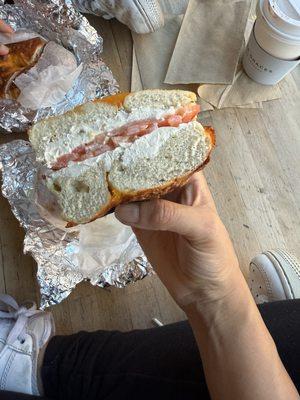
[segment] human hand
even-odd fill
[[[7,34],[13,33],[13,29],[7,24],[2,20],[0,20],[0,32],[3,33],[9,33]],[[0,45],[0,56],[4,56],[8,54],[9,50],[5,45],[1,44]]]
[[[116,208],[116,216],[122,222],[132,227],[146,255],[160,278],[175,300],[183,309],[194,302],[206,303],[221,299],[234,290],[234,285],[242,276],[238,264],[237,258],[227,231],[220,219],[210,192],[202,172],[195,174],[184,188],[179,189],[162,199],[122,205]]]
[[[171,194],[164,199],[128,204],[117,207],[116,214],[120,221],[132,226],[145,253],[158,275],[173,297],[186,313],[195,336],[199,349],[208,387],[212,399],[253,399],[253,387],[258,399],[299,399],[297,391],[282,364],[272,338],[266,327],[239,268],[237,259],[226,229],[220,219],[204,177],[201,173],[196,173],[185,187]],[[265,385],[266,381],[272,381],[272,387]],[[223,367],[226,359],[226,368]]]

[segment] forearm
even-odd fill
[[[212,400],[299,400],[298,394],[279,357],[274,343],[260,315],[238,265],[238,261],[228,234],[218,215],[203,175],[199,173],[192,178],[184,190],[176,194],[175,199],[183,204],[174,203],[163,199],[135,204],[128,204],[117,209],[116,215],[122,222],[133,226],[138,239],[146,254],[163,282],[175,300],[186,312],[198,343]]]
[[[237,288],[231,295],[224,298],[216,303],[196,304],[190,307],[187,311],[188,317],[196,338],[200,351],[206,376],[207,383],[213,400],[230,400],[234,399],[245,400],[272,400],[299,399],[299,396],[278,355],[275,344],[264,323],[243,277],[237,274],[236,281],[231,283]]]

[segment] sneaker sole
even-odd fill
[[[287,299],[293,299],[300,298],[300,265],[294,257],[294,256],[283,250],[279,250],[274,250],[263,252],[263,253],[272,263],[279,277],[285,292]]]

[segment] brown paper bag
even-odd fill
[[[153,33],[142,35],[132,33],[136,54],[137,60],[141,75],[142,83],[145,88],[149,88],[162,87],[168,67],[170,59],[172,55],[183,17],[183,15],[173,15],[165,18],[165,24],[163,28]]]
[[[135,48],[133,45],[132,56],[132,62],[131,81],[131,90],[132,92],[139,91],[144,89],[142,82],[140,73],[136,56]]]
[[[251,4],[250,0],[237,1],[231,0],[190,0],[169,66],[164,82],[169,84],[180,83],[218,83],[231,84],[233,81],[243,43],[244,33]]]
[[[256,107],[260,107],[260,104],[255,104],[260,102],[280,98],[281,96],[281,92],[278,85],[274,86],[269,86],[261,85],[253,81],[240,69],[236,75],[234,83],[231,85],[200,85],[198,89],[198,93],[200,97],[214,106],[214,107],[219,108],[242,106],[254,108]]]
[[[262,108],[262,102],[276,99],[281,97],[281,91],[279,86],[267,86],[261,85],[253,81],[243,72],[241,62],[242,57],[245,46],[248,40],[253,27],[254,22],[256,18],[256,8],[257,0],[252,0],[251,8],[245,30],[244,35],[244,45],[240,57],[238,69],[232,85],[210,85],[208,84],[199,86],[198,91],[199,96],[204,99],[217,108],[233,107],[246,108]]]
[[[189,1],[190,0],[159,0],[160,5],[163,11],[165,16],[175,15],[179,15],[184,14],[187,8]]]

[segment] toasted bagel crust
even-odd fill
[[[20,91],[12,81],[20,74],[33,66],[39,58],[46,43],[46,41],[41,38],[37,37],[24,41],[15,43],[7,44],[9,51],[8,55],[0,58],[0,97],[8,99],[17,99],[20,93]]]

